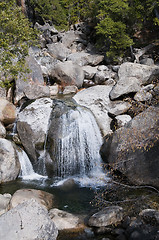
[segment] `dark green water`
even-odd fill
[[[16,190],[20,189],[29,188],[42,190],[50,193],[54,195],[54,206],[52,207],[56,207],[60,209],[68,211],[72,213],[81,214],[86,214],[90,212],[94,208],[91,203],[94,198],[95,194],[95,190],[93,189],[88,188],[84,187],[79,187],[78,185],[74,185],[71,189],[64,188],[59,186],[60,187],[50,186],[49,180],[34,180],[24,181],[20,179],[18,179],[18,180],[3,184],[0,185],[0,194],[9,193],[13,195]]]

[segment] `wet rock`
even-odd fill
[[[58,231],[53,222],[50,218],[48,214],[47,210],[34,200],[32,199],[30,200],[25,202],[17,206],[1,216],[0,219],[0,224],[1,228],[0,235],[0,239],[7,240],[17,240],[21,239],[26,240],[44,239],[47,240],[51,239],[52,240],[56,240],[58,233]]]
[[[121,222],[123,218],[123,209],[121,207],[115,206],[110,206],[112,207],[107,207],[100,211],[92,215],[89,220],[88,223],[89,226],[98,227],[105,227],[113,224],[117,224]]]
[[[5,99],[4,98],[0,98],[0,120],[4,125],[8,125],[9,124],[14,123],[17,114],[16,113],[16,107],[11,103]]]
[[[51,74],[52,78],[54,78],[56,82],[63,86],[74,85],[78,87],[78,88],[82,87],[84,78],[84,73],[81,67],[76,64],[75,64],[71,61],[65,61],[67,62],[57,64],[53,70]]]
[[[121,65],[118,72],[119,80],[118,80],[116,85],[115,85],[110,93],[110,97],[112,100],[116,99],[121,96],[132,92],[138,92],[141,88],[141,86],[151,83],[155,76],[159,75],[159,67],[157,66],[150,66],[139,64],[127,62]]]
[[[61,230],[74,228],[78,227],[79,223],[79,218],[65,211],[64,211],[54,208],[49,211],[49,215],[51,219],[52,219],[56,226],[58,230]]]
[[[0,183],[2,183],[14,180],[16,179],[20,171],[20,166],[16,152],[15,147],[11,142],[5,139],[1,138],[0,139]]]
[[[30,199],[33,199],[41,205],[47,208],[48,210],[52,208],[53,204],[53,195],[44,191],[32,189],[19,189],[21,190],[17,190],[13,195],[10,202],[10,209],[13,208],[14,208],[18,205]]]
[[[68,179],[61,184],[63,185],[58,185],[60,186],[58,187],[64,191],[68,191],[73,189],[76,185],[75,181],[73,180],[75,179]]]

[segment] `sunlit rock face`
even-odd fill
[[[130,108],[131,104],[127,102],[119,101],[111,101],[109,97],[109,94],[112,89],[113,85],[106,86],[104,85],[97,85],[99,86],[94,86],[79,92],[73,97],[77,103],[90,109],[94,115],[98,124],[103,135],[106,135],[112,133],[111,129],[110,124],[112,120],[108,114],[109,113],[114,116],[125,113]]]
[[[48,98],[41,98],[33,102],[20,112],[18,116],[17,125],[17,130],[22,143],[28,155],[32,161],[36,162],[39,156],[41,151],[42,151],[44,146],[47,129],[49,118],[50,120],[50,114],[52,110],[52,100]]]
[[[132,63],[128,62],[124,62],[120,67],[118,72],[119,80],[118,80],[116,85],[115,85],[110,93],[110,96],[111,100],[114,100],[121,96],[125,94],[128,94],[132,92],[136,92],[140,91],[141,87],[147,84],[151,83],[155,76],[159,75],[159,67],[154,65],[155,66],[151,66],[140,64]]]

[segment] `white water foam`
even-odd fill
[[[19,148],[17,151],[18,156],[21,167],[21,170],[19,176],[20,177],[24,180],[38,180],[43,178],[47,178],[47,176],[43,176],[36,173],[35,173],[32,165],[29,158],[25,152],[25,151]]]

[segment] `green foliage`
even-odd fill
[[[127,29],[126,21],[128,17],[129,7],[128,0],[117,0],[119,1],[113,0],[101,0],[99,3],[99,12],[97,18],[98,18],[98,22],[96,27],[97,33],[102,41],[106,45],[108,49],[107,54],[107,56],[111,57],[118,56],[123,54],[125,49],[134,43],[130,37],[129,37]]]
[[[33,44],[33,41],[35,41],[35,35],[33,31],[29,25],[29,21],[25,17],[22,12],[20,8],[16,6],[15,0],[9,1],[4,1],[0,2],[0,52],[1,50],[0,59],[0,63],[1,81],[1,86],[7,87],[12,80],[16,80],[17,76],[21,73],[22,74],[28,71],[25,67],[25,58],[28,53],[28,47]]]
[[[92,18],[96,16],[94,14],[96,10],[96,0],[92,1],[93,0],[62,0],[63,7],[66,9],[67,16],[68,22],[69,20],[69,25],[73,24],[77,22],[86,20],[88,17]]]
[[[60,1],[56,0],[30,0],[30,4],[31,4],[35,12],[35,15],[39,16],[43,19],[44,23],[47,19],[48,20],[52,21],[54,25],[55,25],[57,29],[66,29],[68,28],[68,24],[67,19],[66,12]]]

